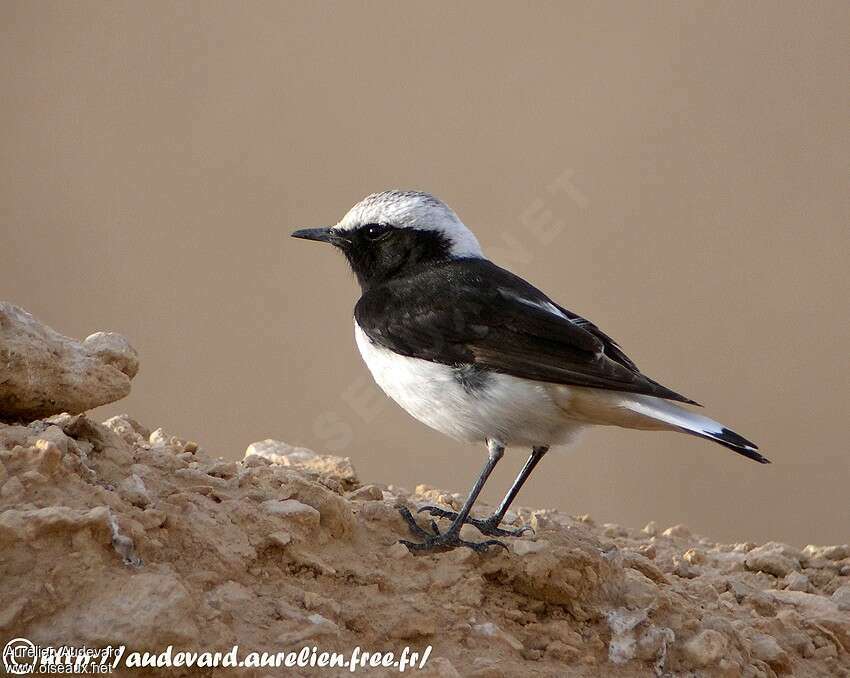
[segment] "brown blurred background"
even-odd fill
[[[351,456],[364,479],[412,486],[420,481],[466,493],[483,460],[483,449],[455,443],[409,418],[374,387],[353,343],[351,313],[359,292],[340,255],[287,237],[294,228],[333,223],[362,195],[390,187],[427,189],[447,201],[477,234],[487,253],[611,333],[648,374],[704,403],[708,413],[758,443],[775,464],[761,467],[713,444],[683,436],[597,429],[574,448],[551,453],[518,500],[633,526],[682,522],[716,539],[779,539],[799,543],[850,541],[850,456],[848,452],[850,177],[849,3],[426,3],[192,2],[6,2],[0,3],[0,294],[72,337],[107,328],[127,334],[141,354],[142,368],[128,399],[96,415],[127,411],[146,423],[196,439],[214,453],[237,459],[251,441],[268,437]],[[487,489],[486,498],[497,500],[525,457],[519,450],[508,456]]]

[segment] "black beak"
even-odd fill
[[[335,240],[335,236],[331,228],[327,227],[323,227],[321,228],[310,228],[298,230],[292,233],[292,237],[302,239],[333,243]]]

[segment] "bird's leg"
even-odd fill
[[[434,552],[450,550],[459,546],[469,547],[478,552],[485,552],[491,544],[507,548],[503,543],[496,540],[490,540],[478,543],[462,540],[459,535],[462,525],[468,521],[469,513],[492,471],[504,454],[504,445],[500,442],[492,439],[487,441],[488,451],[488,459],[460,511],[455,517],[449,529],[443,533],[438,532],[436,524],[432,521],[433,535],[418,526],[407,508],[403,507],[399,510],[410,527],[413,534],[424,540],[419,543],[400,540],[411,552]]]
[[[492,515],[485,519],[466,518],[465,522],[474,526],[484,535],[493,536],[519,536],[532,528],[526,527],[514,529],[508,529],[498,528],[501,521],[518,493],[533,470],[549,449],[548,447],[542,446],[532,448],[532,453],[521,470],[497,509]],[[418,512],[426,512],[433,516],[456,520],[459,514],[433,506],[424,506]]]

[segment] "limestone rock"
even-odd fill
[[[121,399],[130,393],[130,380],[136,375],[139,366],[137,353],[122,335],[99,332],[80,342],[64,336],[40,322],[22,308],[0,301],[0,420],[31,420],[63,412],[78,413]]]
[[[150,496],[141,478],[137,474],[132,474],[123,481],[119,487],[119,493],[130,503],[141,508],[147,507],[151,502]]]
[[[524,647],[521,642],[511,634],[506,632],[492,622],[474,625],[472,629],[473,634],[503,642],[515,650],[520,650]]]
[[[686,526],[681,524],[677,524],[665,530],[662,534],[667,537],[673,538],[684,539],[690,538],[692,535],[690,529]]]
[[[625,587],[623,597],[626,604],[630,609],[646,608],[653,604],[657,599],[659,594],[658,587],[652,580],[640,572],[634,569],[627,569],[624,573],[624,577]]]
[[[347,494],[349,499],[365,501],[379,501],[383,499],[383,491],[377,485],[369,484],[370,485],[365,485]]]
[[[805,575],[796,571],[792,571],[786,575],[785,579],[786,589],[793,591],[808,591],[810,584],[809,578]]]
[[[241,461],[211,460],[202,448],[158,428],[153,432],[123,414],[100,426],[83,415],[59,415],[24,426],[0,426],[0,628],[7,637],[23,637],[45,646],[126,644],[129,651],[199,650],[239,645],[243,651],[310,646],[330,649],[386,647],[387,638],[416,652],[435,646],[422,675],[566,678],[596,675],[800,676],[843,675],[850,669],[850,617],[843,551],[818,547],[802,552],[783,544],[716,544],[677,529],[668,537],[576,519],[554,510],[516,509],[516,525],[536,524],[540,534],[501,538],[511,549],[492,548],[484,554],[462,548],[446,553],[412,553],[398,540],[412,538],[397,509],[426,501],[459,502],[454,492],[418,485],[416,492],[368,485],[347,488],[323,466],[303,468],[253,455]],[[788,559],[792,567],[781,580],[744,564],[766,555]],[[487,539],[470,526],[463,531],[473,541]],[[489,515],[494,508],[481,501],[475,515]],[[420,514],[423,529],[431,521]]]
[[[630,611],[621,608],[610,611],[606,617],[611,631],[611,638],[608,649],[608,660],[615,664],[623,664],[628,662],[636,656],[638,647],[635,629],[646,620],[646,612],[642,610]]]
[[[752,549],[747,555],[745,561],[746,567],[751,570],[765,572],[776,577],[783,577],[795,570],[799,570],[802,553],[784,544],[774,542],[770,542],[762,546]]]
[[[845,544],[841,545],[821,546],[807,545],[803,551],[803,553],[806,557],[814,559],[822,559],[835,561],[850,558],[850,545]]]
[[[655,536],[659,534],[659,529],[657,523],[654,521],[650,521],[643,527],[641,531],[645,534],[649,536]]]
[[[510,541],[510,546],[514,553],[519,556],[523,556],[532,553],[536,553],[544,550],[549,544],[544,540],[534,541],[523,539],[514,539]]]
[[[293,499],[289,499],[284,501],[274,500],[269,500],[262,503],[261,508],[268,513],[274,516],[281,517],[296,527],[309,533],[318,529],[320,521],[320,512],[314,508],[299,501]]]
[[[357,476],[350,458],[319,454],[306,448],[294,447],[283,442],[271,439],[267,439],[248,445],[244,457],[256,456],[264,458],[272,463],[301,470],[305,470],[324,476],[329,476],[337,479],[346,487],[350,488],[357,484]]]
[[[850,612],[850,584],[845,584],[834,591],[831,598],[838,605],[839,609]]]
[[[765,662],[775,669],[786,668],[789,664],[789,657],[778,643],[774,637],[766,634],[758,633],[752,637],[750,647],[752,655],[757,659]]]
[[[119,414],[103,422],[103,426],[109,429],[127,443],[132,445],[147,440],[151,434],[151,432],[130,416],[126,414]]]
[[[93,645],[125,644],[135,649],[161,649],[169,643],[184,644],[196,640],[198,631],[191,614],[192,600],[186,587],[171,573],[143,572],[135,575],[126,582],[120,579],[101,582],[94,597],[86,604],[73,611],[67,610],[58,616],[57,623],[65,626],[65,617],[74,614],[73,626],[77,638]]]
[[[727,649],[728,642],[727,638],[716,630],[708,629],[702,631],[691,638],[685,643],[683,650],[686,657],[694,666],[703,668],[717,664],[724,655]]]

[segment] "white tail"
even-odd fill
[[[761,463],[771,463],[757,451],[759,447],[718,422],[707,417],[685,409],[671,402],[656,397],[641,395],[629,395],[623,399],[621,405],[635,413],[666,424],[673,428],[692,435],[712,440],[744,456]]]

